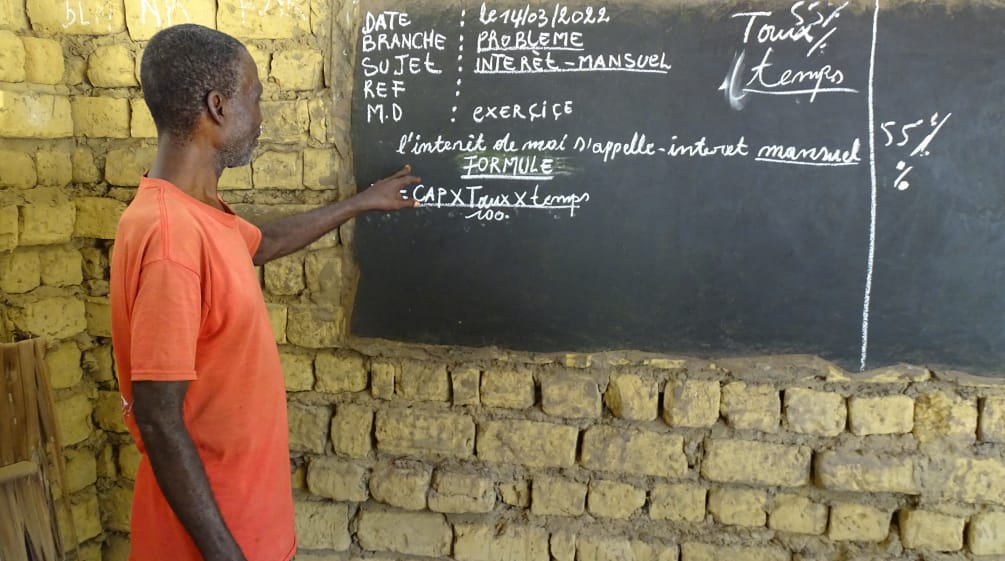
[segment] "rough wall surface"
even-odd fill
[[[907,366],[853,376],[812,357],[771,357],[712,361],[631,353],[534,355],[495,350],[411,346],[348,338],[346,323],[357,276],[347,249],[353,229],[347,226],[298,253],[267,265],[260,271],[289,389],[291,459],[302,560],[450,558],[462,561],[981,559],[1005,555],[1005,385]],[[2,340],[41,335],[54,341],[49,358],[69,467],[65,491],[84,559],[126,559],[131,484],[139,457],[122,424],[109,337],[108,258],[116,221],[155,149],[155,131],[138,89],[137,66],[145,43],[158,28],[187,21],[213,26],[246,40],[265,83],[265,132],[253,165],[226,173],[224,196],[240,213],[259,223],[347,196],[354,191],[348,118],[358,5],[347,0],[0,0],[0,287]]]

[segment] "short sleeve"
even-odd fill
[[[253,258],[258,249],[262,238],[262,234],[259,228],[247,221],[238,217],[237,227],[249,250],[249,253]]]
[[[170,260],[159,260],[144,265],[130,317],[132,381],[180,381],[197,379],[197,373],[195,369],[197,344],[201,328],[203,303],[200,277],[197,273],[186,267]]]

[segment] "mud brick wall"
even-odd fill
[[[993,380],[906,366],[853,375],[812,357],[779,356],[711,361],[631,352],[543,355],[480,349],[417,346],[350,338],[346,321],[358,276],[351,257],[351,224],[291,256],[268,264],[259,271],[287,380],[292,464],[301,555],[305,560],[410,559],[589,561],[928,559],[991,559],[1005,554],[1005,386]],[[155,130],[139,89],[138,64],[146,41],[161,27],[190,20],[233,34],[247,43],[265,86],[263,140],[252,165],[225,173],[222,196],[242,214],[259,223],[346,197],[355,191],[351,151],[348,120],[355,37],[362,16],[355,2],[335,0],[0,0],[0,337],[5,341],[37,335],[53,341],[48,358],[67,452],[68,482],[59,499],[69,504],[82,559],[123,561],[127,551],[132,480],[139,457],[122,424],[109,337],[108,258],[118,218],[155,150]]]

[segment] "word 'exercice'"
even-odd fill
[[[472,120],[479,124],[487,120],[520,120],[532,122],[537,120],[551,118],[556,121],[562,117],[573,114],[573,101],[567,100],[563,102],[551,102],[543,101],[533,103],[529,105],[513,104],[506,105],[476,106],[472,111]]]

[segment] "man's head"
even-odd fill
[[[141,79],[144,96],[160,135],[187,142],[197,138],[210,144],[217,150],[217,160],[222,167],[233,167],[248,164],[261,127],[260,99],[262,87],[257,75],[257,67],[244,46],[235,38],[209,28],[193,24],[182,24],[165,29],[154,35],[144,51],[141,67]]]

